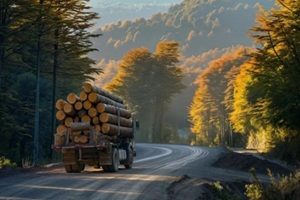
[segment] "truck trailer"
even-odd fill
[[[128,169],[132,168],[133,163],[133,159],[136,154],[134,139],[134,134],[139,125],[137,121],[133,120],[131,113],[126,108],[121,98],[116,95],[88,83],[83,83],[83,90],[78,97],[74,92],[68,95],[66,101],[62,99],[57,100],[56,105],[56,119],[60,122],[54,135],[54,143],[52,146],[55,151],[61,152],[62,156],[62,162],[67,173],[84,171],[85,165],[93,166],[95,168],[101,168],[106,172],[117,172],[120,165],[124,165]]]

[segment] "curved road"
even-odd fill
[[[174,190],[175,184],[181,182],[187,177],[203,178],[204,177],[218,179],[220,175],[225,172],[213,170],[208,166],[222,153],[222,149],[199,147],[180,145],[152,144],[137,144],[137,156],[135,159],[133,169],[128,170],[123,167],[119,167],[119,172],[115,173],[105,173],[100,169],[95,169],[91,167],[87,167],[82,173],[66,173],[62,165],[54,165],[41,170],[26,172],[8,176],[0,177],[0,199],[14,199],[18,200],[37,199],[97,199],[130,200],[135,199],[139,200],[168,199],[174,199]],[[222,175],[223,178],[227,177]]]

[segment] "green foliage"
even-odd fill
[[[52,108],[55,102],[52,102],[53,97],[65,97],[66,93],[80,87],[83,81],[91,79],[91,74],[102,71],[91,66],[96,62],[87,56],[88,53],[95,50],[92,46],[91,39],[100,35],[91,33],[86,30],[92,26],[92,20],[97,19],[97,14],[88,11],[87,0],[79,1],[72,0],[64,1],[43,1],[26,0],[22,1],[6,0],[1,2],[0,11],[1,15],[0,26],[0,122],[0,130],[1,134],[0,149],[0,154],[21,166],[24,159],[31,159],[33,150],[33,139],[36,85],[36,67],[40,66],[41,75],[40,82],[40,105],[39,110],[40,116],[39,143],[40,157],[47,159],[51,151],[51,143],[53,136],[51,126],[53,117]]]
[[[280,178],[277,182],[269,170],[269,175],[271,182],[271,184],[264,186],[259,180],[255,174],[255,173],[256,172],[252,173],[253,183],[245,185],[246,189],[245,195],[251,200],[294,200],[299,198],[300,194],[300,172],[299,170],[294,173],[289,175],[290,176],[283,176],[278,178]]]
[[[256,148],[265,151],[276,151],[275,149],[280,146],[284,159],[291,162],[293,158],[295,162],[299,161],[299,154],[297,148],[288,150],[290,144],[299,137],[300,129],[299,123],[300,113],[300,100],[299,91],[300,85],[298,79],[300,75],[299,66],[300,66],[299,57],[300,46],[298,44],[300,40],[299,35],[297,30],[300,26],[299,20],[299,1],[290,0],[292,1],[277,1],[278,8],[267,11],[260,8],[256,26],[251,28],[252,36],[261,47],[250,54],[251,59],[241,67],[241,71],[234,81],[234,95],[233,110],[230,116],[234,129],[249,136],[248,145],[252,148]]]
[[[17,166],[16,163],[13,163],[8,159],[3,156],[1,156],[0,159],[0,169],[4,167],[4,166],[8,166],[13,167],[13,168]]]

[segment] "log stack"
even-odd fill
[[[64,135],[71,126],[72,122],[83,122],[88,124],[101,134],[109,136],[108,138],[116,139],[120,136],[127,137],[133,137],[131,113],[126,108],[123,101],[120,97],[105,90],[88,83],[83,83],[83,90],[78,96],[72,92],[67,96],[66,100],[58,99],[56,103],[56,118],[60,123],[56,130],[56,139],[62,143],[66,142],[62,140],[62,135]],[[73,131],[70,132],[70,142],[79,143],[88,143],[90,134],[89,130],[81,131]]]

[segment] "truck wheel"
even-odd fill
[[[131,149],[129,149],[129,158],[127,159],[129,159],[127,164],[124,165],[126,169],[131,169],[133,165],[133,153]]]
[[[112,164],[110,165],[103,165],[102,167],[104,172],[116,172],[118,171],[119,163],[120,165],[118,150],[115,148],[113,148],[112,151]]]
[[[73,171],[72,170],[72,166],[70,165],[64,165],[66,173],[67,172],[68,173],[72,173]]]
[[[76,164],[71,165],[72,171],[73,172],[79,173],[80,172],[84,170],[85,166],[85,164],[81,162],[77,162]]]

